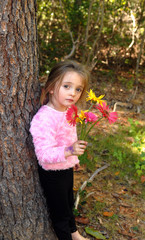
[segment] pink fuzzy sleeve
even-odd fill
[[[56,163],[66,161],[64,154],[64,150],[66,146],[57,146],[57,143],[55,139],[56,131],[57,127],[54,122],[53,119],[51,121],[51,117],[46,117],[40,110],[40,114],[39,111],[34,117],[31,123],[30,131],[32,135],[33,139],[34,146],[35,148],[35,152],[40,165],[46,163]]]

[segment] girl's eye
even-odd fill
[[[69,85],[63,85],[65,86],[63,87],[68,89],[69,87]]]
[[[75,90],[78,92],[82,92],[82,89],[78,88]]]

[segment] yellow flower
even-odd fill
[[[101,99],[105,96],[103,95],[98,96],[100,97],[96,97],[95,93],[90,89],[90,92],[88,92],[88,98],[86,98],[86,101],[92,100],[90,101],[96,102],[101,105],[103,104],[101,103],[105,101]]]
[[[88,101],[90,100],[95,101],[96,97],[94,92],[90,89],[90,92],[86,92],[88,93],[88,98],[85,99]]]
[[[105,101],[104,100],[100,100],[106,95],[101,95],[97,98],[96,96],[96,102],[101,105],[103,105],[101,104]]]
[[[86,118],[85,113],[86,112],[89,110],[83,111],[81,109],[81,113],[79,114],[79,118],[77,118],[77,122],[80,122],[82,124],[84,119]]]

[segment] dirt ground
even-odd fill
[[[110,170],[110,166],[97,175],[93,181],[91,186],[85,188],[87,195],[85,203],[80,205],[78,209],[80,215],[76,217],[78,228],[82,235],[91,239],[104,239],[102,238],[96,238],[86,234],[84,228],[89,227],[101,232],[105,239],[118,240],[145,240],[145,202],[141,194],[145,184],[144,180],[139,182],[133,179],[128,179],[124,177],[124,179],[120,178],[119,172],[113,173]],[[106,79],[103,84],[98,75],[98,81],[93,84],[93,89],[98,93],[97,96],[105,93],[105,98],[112,109],[116,107],[119,116],[119,120],[123,125],[129,117],[138,120],[141,124],[145,125],[145,86],[144,81],[139,83],[138,89],[131,90],[117,82],[118,83],[108,83]],[[79,170],[75,172],[74,191],[77,192],[77,191],[85,180],[89,179],[91,173],[86,171],[86,169],[83,165]],[[116,101],[118,104],[115,105]],[[125,79],[125,72],[124,77]]]
[[[87,192],[88,196],[85,204],[81,206],[80,210],[80,216],[76,218],[79,230],[86,237],[85,230],[84,232],[85,227],[90,227],[102,233],[107,239],[118,240],[128,240],[126,239],[135,240],[145,240],[145,203],[144,199],[140,197],[141,191],[141,186],[133,180],[124,180],[120,181],[119,176],[110,174],[109,168],[97,175],[93,182],[91,187],[86,187]],[[86,173],[85,169],[75,173],[75,189],[79,188],[83,181],[87,180],[89,177],[89,173]],[[98,239],[93,237],[89,236],[90,239]]]

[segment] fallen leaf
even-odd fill
[[[131,189],[131,194],[134,195],[139,195],[141,193],[139,192],[132,190]]]
[[[125,236],[133,237],[135,235],[132,233],[127,232],[129,231],[124,230],[118,230],[119,233]]]
[[[145,181],[145,176],[141,176],[141,182],[144,183]]]
[[[120,213],[124,215],[128,215],[128,217],[134,218],[135,216],[135,212],[130,208],[128,208],[120,206]]]
[[[115,214],[112,212],[104,212],[103,215],[109,217],[111,217]]]
[[[121,203],[121,206],[127,208],[132,208],[132,205],[130,205],[126,203]]]
[[[77,217],[75,218],[76,222],[84,224],[88,224],[89,223],[89,219],[86,217],[87,218],[83,217]]]
[[[115,193],[111,193],[111,194],[114,198],[122,200],[120,199],[122,199],[119,194]]]
[[[91,228],[87,227],[85,229],[86,233],[90,235],[95,237],[97,239],[106,239],[106,237],[104,236],[99,232]]]
[[[94,196],[94,199],[99,202],[104,202],[104,198],[101,196]]]

